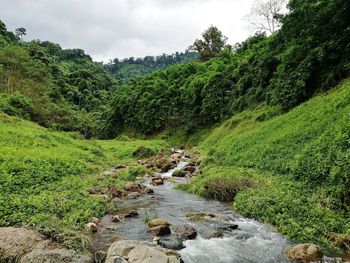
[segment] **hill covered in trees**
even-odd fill
[[[140,77],[142,76],[158,70],[164,69],[172,65],[194,61],[197,57],[197,53],[188,51],[181,53],[177,52],[173,54],[169,55],[164,54],[159,56],[147,56],[143,58],[136,58],[132,57],[123,59],[124,60],[115,59],[104,65],[105,69],[110,73],[118,80],[125,82],[133,78]]]
[[[263,34],[258,34],[233,47],[226,46],[217,57],[205,62],[192,62],[173,66],[165,70],[156,72],[139,79],[134,80],[122,86],[115,92],[105,131],[105,136],[114,136],[123,131],[132,130],[148,134],[180,126],[189,133],[199,128],[210,126],[248,108],[263,104],[274,106],[285,112],[307,100],[316,94],[332,87],[349,74],[350,50],[349,44],[350,34],[350,19],[348,15],[350,8],[350,3],[344,0],[324,1],[306,1],[290,0],[289,5],[289,14],[282,18],[282,28],[276,33],[268,37]]]
[[[107,100],[117,86],[117,81],[106,72],[101,64],[95,62],[80,49],[63,50],[59,45],[48,41],[32,41],[28,43],[21,41],[19,37],[6,30],[6,26],[1,22],[0,39],[0,110],[8,114],[17,116],[34,121],[46,127],[50,127],[59,130],[80,131],[87,137],[92,136],[92,131],[98,119],[98,114],[106,109]]]

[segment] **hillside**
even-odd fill
[[[133,152],[142,146],[156,152],[167,145],[162,141],[140,141],[136,140],[116,141],[88,141],[82,138],[79,134],[54,132],[41,127],[34,123],[0,113],[0,226],[23,226],[39,231],[53,240],[63,243],[66,247],[79,250],[90,249],[90,243],[89,233],[84,228],[85,224],[91,221],[93,217],[99,217],[114,209],[116,204],[102,196],[98,197],[87,194],[89,189],[99,189],[109,195],[106,186],[115,185],[119,190],[124,186],[125,182],[133,180],[146,172],[146,168],[135,166]],[[118,173],[118,177],[102,176],[100,172],[120,164],[132,164],[129,168]]]
[[[18,116],[38,123],[43,126],[66,131],[79,131],[87,138],[97,134],[97,123],[99,122],[101,113],[106,109],[110,95],[117,87],[117,81],[110,76],[104,69],[101,64],[95,62],[82,49],[72,49],[64,50],[57,44],[47,41],[37,41],[25,42],[8,30],[0,20],[0,110],[10,115]]]
[[[210,127],[244,110],[261,105],[274,106],[280,113],[288,111],[319,93],[329,90],[350,74],[350,48],[349,44],[350,34],[350,20],[349,16],[350,2],[345,0],[319,1],[299,1],[293,0],[289,2],[290,12],[282,18],[283,25],[279,31],[272,35],[257,34],[234,46],[226,46],[219,55],[205,62],[195,62],[177,65],[148,75],[121,86],[113,95],[110,109],[106,116],[103,132],[104,137],[112,137],[123,132],[134,131],[150,135],[167,130],[169,131],[181,129],[190,134],[201,129]]]
[[[205,156],[201,175],[188,185],[182,185],[182,189],[208,197],[226,201],[234,200],[234,208],[243,215],[274,225],[281,232],[298,242],[315,242],[330,250],[336,247],[344,249],[350,247],[350,192],[349,176],[350,166],[350,80],[346,80],[332,91],[316,97],[281,116],[274,116],[271,108],[263,107],[243,112],[231,118],[215,129],[208,136],[198,147]]]
[[[194,52],[185,51],[187,52],[181,53],[177,52],[173,54],[169,55],[164,54],[157,56],[147,56],[143,58],[126,58],[122,60],[116,59],[111,60],[109,63],[104,65],[104,68],[113,76],[118,80],[122,82],[126,82],[131,79],[139,77],[153,72],[159,70],[164,69],[172,65],[184,63],[193,61],[197,58],[197,54]]]

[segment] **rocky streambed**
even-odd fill
[[[157,165],[163,172],[146,178],[139,182],[139,190],[136,185],[127,187],[130,192],[126,198],[116,200],[120,215],[108,215],[101,219],[101,226],[94,237],[94,244],[95,250],[102,254],[108,251],[107,262],[120,262],[111,260],[111,256],[119,260],[124,257],[125,262],[181,262],[180,257],[184,262],[197,263],[216,262],[220,263],[245,262],[289,262],[284,255],[284,251],[290,244],[287,239],[269,227],[255,221],[244,218],[233,212],[231,205],[198,197],[173,188],[178,184],[187,182],[197,171],[196,165],[192,165],[190,160],[182,150],[173,152],[173,159],[178,159],[174,165],[169,164],[166,160],[158,160]],[[162,252],[171,256],[170,261],[141,261],[149,255],[160,251],[150,253],[150,248],[155,249],[169,249]],[[137,251],[145,251],[135,258],[135,250],[131,256],[116,247],[121,247],[127,251],[137,245]],[[148,194],[140,194],[142,188],[147,189]]]

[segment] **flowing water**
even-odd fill
[[[193,240],[184,241],[185,248],[179,251],[185,263],[223,263],[288,262],[283,256],[283,252],[286,247],[291,245],[287,239],[269,227],[258,222],[244,218],[233,211],[231,205],[216,201],[204,199],[182,191],[174,189],[175,184],[184,183],[188,179],[182,178],[183,179],[167,180],[164,185],[154,187],[150,185],[148,186],[154,189],[154,195],[143,195],[136,199],[124,200],[117,203],[120,213],[124,213],[134,209],[140,214],[138,216],[126,219],[118,223],[113,223],[109,216],[104,217],[102,221],[104,226],[95,236],[95,249],[106,251],[117,235],[126,239],[135,240],[145,240],[152,241],[153,237],[147,233],[147,225],[144,221],[145,217],[165,219],[173,225],[178,225],[189,224],[196,228],[198,232],[197,238]],[[224,236],[220,238],[205,239],[205,235],[221,226],[230,224],[234,224],[238,225],[238,229],[224,232]],[[208,218],[204,220],[190,221],[186,218],[186,214],[192,214],[194,213],[208,213],[215,214],[215,218]],[[186,160],[182,160],[175,169],[183,168],[187,163]],[[165,178],[170,178],[174,170],[161,174]],[[145,183],[149,184],[151,179],[146,179]]]

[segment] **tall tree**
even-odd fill
[[[214,26],[210,26],[202,35],[202,39],[197,39],[194,43],[189,49],[198,52],[200,60],[204,61],[214,57],[217,56],[224,47],[226,43],[227,39],[227,37],[223,35],[223,34],[218,28]]]
[[[22,27],[23,28],[17,28],[15,31],[16,36],[17,36],[22,39],[24,35],[25,37],[26,33],[26,29]]]
[[[270,33],[271,34],[275,33],[281,26],[281,20],[282,14],[284,10],[283,10],[286,6],[286,0],[255,0],[252,7],[250,12],[245,18],[254,31]]]

